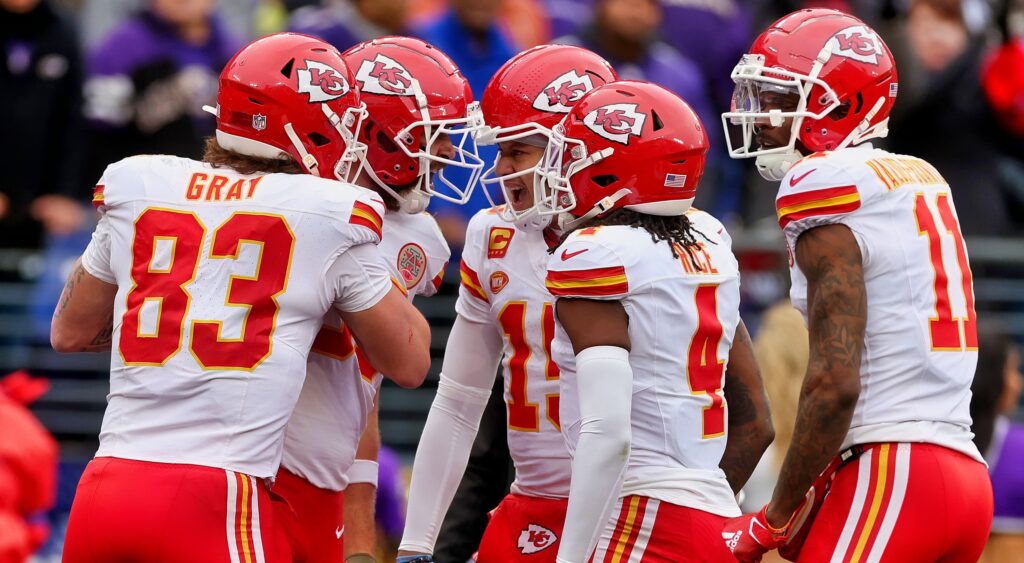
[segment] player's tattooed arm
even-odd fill
[[[110,350],[113,330],[113,307],[117,286],[103,281],[89,274],[82,265],[80,258],[73,267],[54,313],[51,325],[51,343],[57,352],[96,352]]]
[[[808,281],[807,298],[809,338],[809,364],[801,392],[791,446],[786,455],[775,491],[767,511],[768,522],[774,526],[784,526],[813,482],[838,451],[848,431],[860,391],[860,364],[864,341],[867,303],[861,253],[851,229],[843,225],[828,225],[809,230],[801,235],[796,244],[795,259]]]
[[[767,397],[759,368],[754,356],[751,338],[742,320],[737,327],[726,372],[724,393],[728,408],[728,441],[720,464],[734,493],[738,493],[745,484],[767,448],[775,437]]]

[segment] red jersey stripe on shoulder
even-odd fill
[[[609,296],[621,294],[628,292],[628,282],[624,267],[619,266],[581,270],[561,271],[548,271],[545,284],[550,293],[555,296]]]
[[[489,300],[480,283],[477,273],[470,268],[463,260],[460,264],[460,273],[461,283],[469,292],[473,296],[489,304]]]
[[[353,206],[350,218],[350,224],[361,226],[369,229],[376,235],[378,239],[382,238],[383,219],[374,207],[358,200]]]
[[[446,261],[438,273],[431,282],[433,286],[435,291],[439,290],[443,280],[448,264],[448,262]]]
[[[778,199],[776,205],[780,227],[784,228],[793,221],[808,217],[851,212],[859,208],[861,204],[860,194],[854,185],[818,189],[807,192],[789,195]]]
[[[98,209],[100,207],[105,204],[104,193],[105,186],[101,184],[95,186],[93,193],[92,202],[93,206]]]

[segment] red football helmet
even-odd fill
[[[640,81],[621,81],[598,87],[582,97],[559,125],[552,130],[551,139],[537,172],[545,186],[545,193],[550,194],[541,201],[539,212],[547,215],[558,214],[562,229],[570,230],[584,221],[621,207],[652,215],[671,216],[684,214],[690,207],[704,170],[708,143],[706,131],[692,108],[678,96],[658,85]]]
[[[731,111],[722,115],[732,158],[758,157],[758,168],[767,179],[778,181],[801,156],[794,146],[798,139],[810,152],[834,150],[887,134],[887,123],[898,89],[896,68],[892,55],[882,39],[861,20],[837,10],[825,9],[805,9],[793,13],[775,22],[755,40],[750,50],[733,69],[732,78],[736,84]],[[780,126],[785,118],[792,118],[790,140],[788,146],[767,148],[756,147],[755,128],[760,125]],[[799,95],[799,101],[794,111],[761,108],[763,91]],[[734,146],[729,125],[742,125],[740,146]]]
[[[223,148],[251,156],[277,158],[285,153],[293,157],[310,174],[347,181],[353,179],[365,148],[357,139],[366,111],[352,83],[352,76],[336,48],[314,37],[291,33],[280,33],[258,39],[242,49],[229,61],[220,75],[217,108],[203,107],[217,117],[216,139]]]
[[[573,105],[588,91],[618,79],[617,75],[608,62],[596,54],[584,48],[569,45],[542,45],[522,52],[505,63],[492,78],[483,95],[481,105],[485,122],[476,139],[478,144],[494,144],[510,141],[519,141],[545,146],[550,136],[550,131],[570,110]],[[497,207],[499,216],[525,230],[540,230],[549,224],[550,216],[540,216],[536,205],[545,195],[539,192],[540,182],[533,182],[535,206],[518,212],[509,205]],[[493,207],[501,203],[490,190],[496,185],[500,187],[505,201],[511,200],[504,181],[528,175],[533,178],[536,166],[502,176],[495,175],[499,155],[492,166],[481,177],[482,188]]]
[[[377,185],[396,199],[403,211],[413,213],[424,211],[432,195],[459,204],[467,202],[484,164],[477,154],[473,132],[482,125],[482,118],[467,81],[449,57],[436,48],[418,39],[396,36],[379,38],[356,45],[342,55],[349,67],[353,69],[362,100],[367,104],[369,114],[362,138],[367,145],[366,170]],[[459,187],[446,178],[443,170],[431,181],[431,163],[468,169],[472,172],[466,186]],[[443,135],[449,137],[452,144],[452,155],[432,155],[432,148]]]

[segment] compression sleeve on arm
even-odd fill
[[[557,559],[559,563],[584,563],[595,548],[602,531],[609,522],[612,510],[621,490],[622,481],[629,457],[631,436],[630,423],[632,388],[632,372],[629,362],[629,351],[613,346],[595,346],[582,350],[576,357],[580,419],[580,431],[572,463],[572,478],[565,524]]]
[[[464,473],[480,420],[491,391],[502,350],[501,337],[492,325],[470,322],[459,315],[454,324],[448,340],[437,394],[430,409],[414,462],[405,529],[399,550],[432,554],[440,527]]]

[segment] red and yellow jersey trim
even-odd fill
[[[376,236],[378,240],[382,238],[382,234],[383,220],[380,214],[370,205],[360,201],[356,201],[353,207],[350,218],[350,224],[364,227],[370,229]]]
[[[861,206],[861,197],[855,185],[848,185],[789,195],[779,198],[776,203],[779,224],[783,229],[791,222],[814,216],[829,215],[852,212]]]
[[[480,283],[477,273],[470,268],[463,260],[460,264],[460,272],[461,284],[473,296],[489,304],[489,300]]]
[[[95,186],[92,199],[92,205],[97,209],[105,204],[104,192],[105,186],[101,184]]]
[[[403,296],[408,297],[409,291],[407,287],[396,278],[391,276],[391,281],[394,287],[401,292]]]
[[[432,280],[431,282],[435,291],[435,292],[439,290],[442,284],[443,280],[448,264],[448,262],[446,261],[436,276]]]
[[[546,287],[553,296],[610,296],[628,293],[628,283],[624,266],[614,266],[581,270],[563,271],[549,271],[546,280]]]

